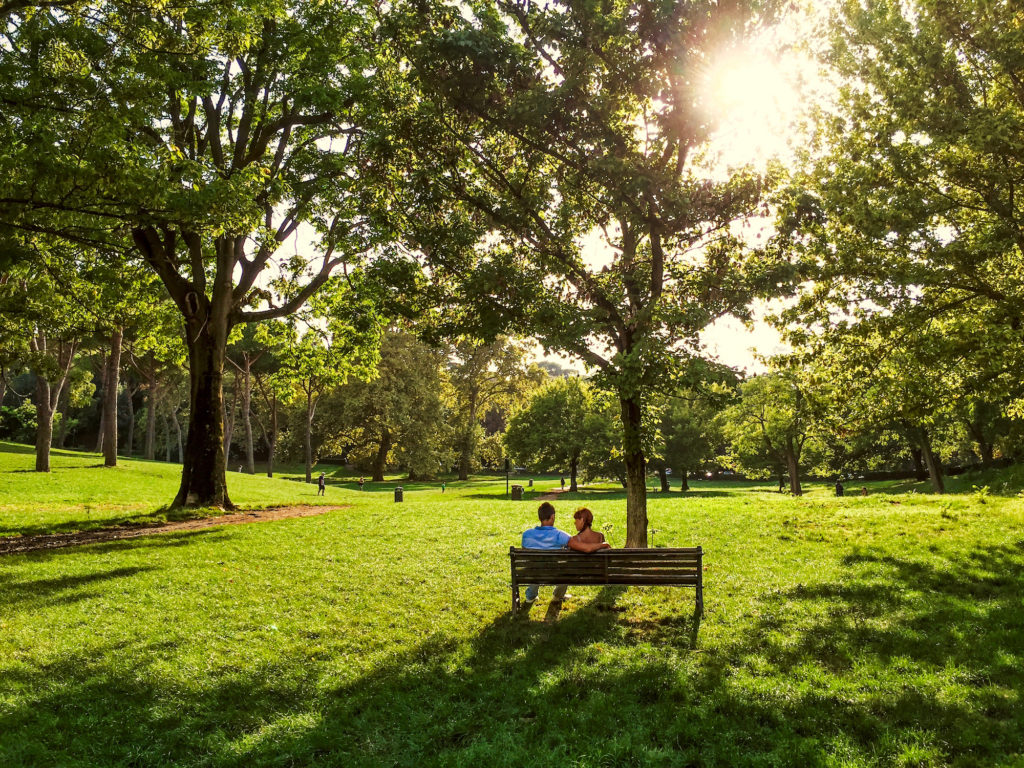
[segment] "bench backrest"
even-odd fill
[[[613,549],[587,554],[566,550],[546,550],[526,549],[511,547],[510,554],[513,582],[520,584],[553,585],[558,584],[591,585],[615,584],[628,585],[698,585],[701,579],[702,547],[682,548],[649,548]]]

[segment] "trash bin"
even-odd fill
[[[397,486],[394,490],[394,502],[403,502],[403,486]]]
[[[511,485],[511,500],[522,500],[523,496],[523,485]]]
[[[528,480],[528,487],[532,488],[533,486],[533,480],[532,478]]]

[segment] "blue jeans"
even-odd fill
[[[537,598],[539,590],[539,585],[527,585],[525,592],[525,600],[529,602],[533,601]],[[552,599],[555,601],[559,601],[563,599],[567,590],[567,585],[559,585],[554,588]]]

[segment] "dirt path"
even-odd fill
[[[90,531],[0,538],[0,555],[30,552],[174,532],[194,530],[214,526],[264,522],[296,517],[314,516],[345,508],[341,506],[332,507],[303,505],[244,511],[217,516],[173,522],[155,526],[131,526],[99,529]]]
[[[534,500],[539,501],[549,501],[556,500],[562,494],[566,492],[564,489],[560,489],[544,494],[534,497]]]

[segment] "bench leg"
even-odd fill
[[[696,589],[696,608],[698,615],[703,616],[704,612],[702,582],[702,578],[699,578]]]
[[[512,588],[512,610],[513,614],[518,613],[520,606],[520,597],[519,588],[518,584],[513,583]]]

